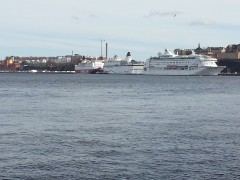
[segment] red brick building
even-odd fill
[[[0,62],[0,70],[3,71],[17,71],[19,69],[20,65],[21,64],[17,61],[15,61],[13,56],[9,58],[8,58],[3,61]]]

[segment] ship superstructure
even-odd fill
[[[110,74],[142,74],[144,66],[144,64],[140,62],[133,60],[131,56],[130,52],[128,52],[125,59],[123,59],[119,58],[116,54],[112,59],[107,60],[104,64],[104,72]]]

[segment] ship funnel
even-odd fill
[[[126,56],[131,56],[131,53],[129,51]]]
[[[132,59],[131,54],[129,51],[126,56],[126,60],[129,64],[130,63]]]

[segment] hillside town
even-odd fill
[[[59,71],[68,71],[73,72],[75,66],[85,60],[92,61],[103,59],[105,59],[108,57],[101,57],[87,56],[76,54],[71,55],[51,57],[37,57],[29,56],[31,57],[8,56],[4,60],[0,60],[0,72],[26,72],[35,70],[44,72]],[[201,48],[200,43],[197,48],[193,49],[175,49],[173,53],[180,55],[189,55],[193,53],[193,52],[197,54],[206,55],[217,59],[217,64],[220,66],[227,66],[222,72],[222,74],[235,74],[240,75],[240,44],[233,44],[226,47],[213,47]]]

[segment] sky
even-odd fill
[[[128,51],[131,52],[133,59],[144,61],[151,56],[155,56],[159,52],[168,49],[173,50],[178,48],[183,49],[191,49],[196,48],[200,42],[201,47],[226,47],[230,44],[240,44],[240,13],[239,9],[240,5],[240,0],[1,0],[0,13],[0,59],[2,60],[7,56],[59,56],[70,55],[73,53],[88,56],[101,56],[101,44],[103,55],[105,54],[105,43],[108,43],[108,57],[116,56],[125,57]]]

